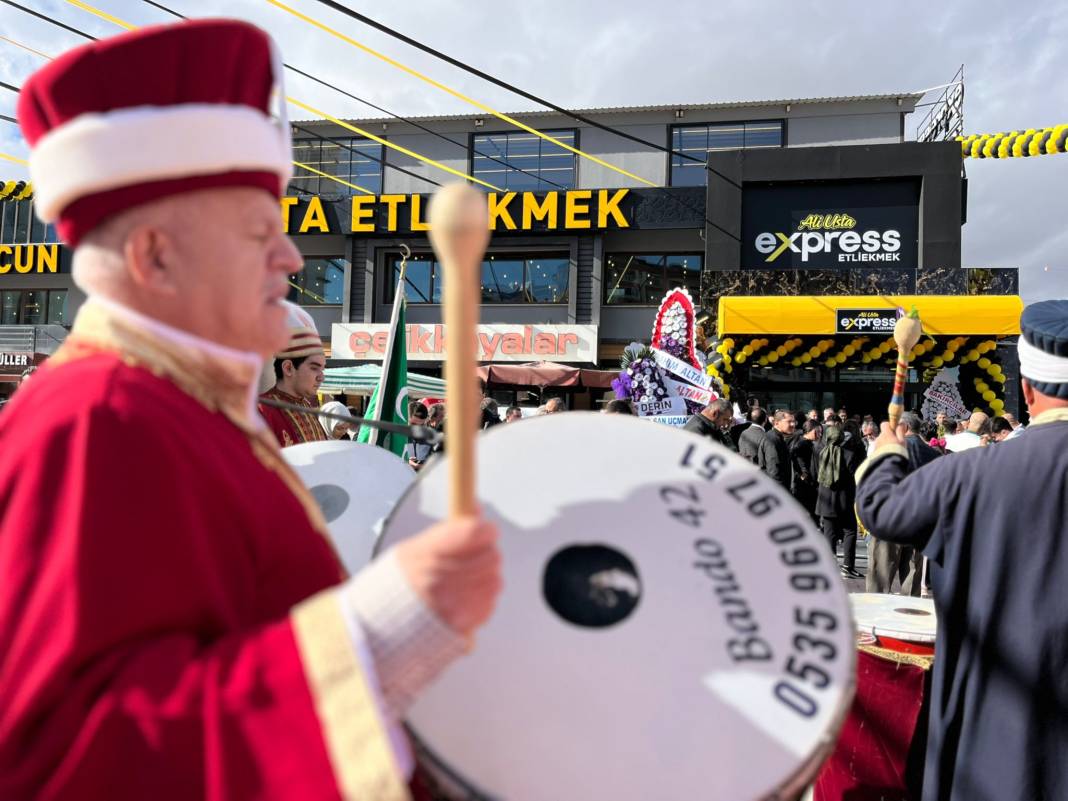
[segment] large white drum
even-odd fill
[[[933,599],[877,593],[860,593],[849,595],[857,628],[858,635],[891,650],[920,653],[933,653],[937,630],[937,616]]]
[[[745,460],[705,438],[623,416],[573,412],[497,426],[478,439],[478,497],[488,517],[500,525],[505,588],[494,616],[480,633],[474,652],[452,667],[414,705],[407,720],[435,777],[452,787],[454,797],[487,797],[509,801],[695,799],[745,801],[801,791],[832,745],[852,697],[856,646],[846,593],[831,551],[787,492]],[[441,461],[428,467],[389,517],[379,547],[388,547],[446,516],[447,468]]]
[[[405,461],[384,448],[342,440],[305,443],[281,449],[283,456],[299,475],[320,506],[341,559],[350,573],[355,573],[369,562],[383,522],[398,500],[415,479],[415,474]]]

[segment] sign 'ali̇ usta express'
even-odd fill
[[[743,192],[743,269],[844,269],[869,266],[911,269],[917,266],[919,185],[913,178],[881,181],[839,181],[746,185]]]

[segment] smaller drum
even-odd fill
[[[858,638],[862,643],[871,644],[897,652],[925,655],[933,655],[937,626],[937,616],[932,599],[876,593],[859,593],[849,595],[857,628]]]
[[[342,440],[304,443],[282,449],[282,455],[300,477],[320,506],[339,555],[347,570],[353,575],[370,562],[383,520],[390,514],[398,500],[415,479],[415,473],[404,460],[384,448]]]

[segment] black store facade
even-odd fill
[[[868,146],[791,148],[710,153],[707,186],[487,193],[493,237],[482,272],[484,362],[552,361],[613,369],[630,341],[648,342],[657,306],[667,288],[685,285],[708,316],[704,326],[711,344],[728,357],[721,377],[738,392],[768,405],[802,409],[831,406],[878,415],[884,407],[892,371],[888,329],[841,328],[840,313],[855,313],[854,325],[870,326],[900,308],[927,306],[931,324],[923,353],[917,353],[908,388],[909,407],[919,408],[925,390],[942,367],[955,368],[965,407],[1019,411],[1014,341],[1020,304],[1016,270],[961,269],[961,233],[967,199],[959,146],[954,143],[906,143]],[[380,361],[402,249],[411,249],[406,271],[409,363],[416,371],[434,374],[440,369],[441,279],[425,234],[427,195],[379,195],[327,200],[313,196],[284,200],[284,218],[309,264],[292,296],[319,316],[321,332],[332,326],[332,366]],[[491,347],[496,335],[513,334],[510,352]],[[603,392],[573,399],[579,408],[594,404]]]
[[[897,352],[890,346],[895,315],[915,307],[926,322],[927,337],[914,355],[906,399],[908,408],[920,409],[927,390],[935,380],[956,382],[963,413],[979,408],[986,412],[1019,411],[1018,366],[1014,353],[1021,304],[1016,269],[961,269],[961,233],[967,197],[959,144],[947,142],[709,154],[707,252],[702,297],[715,316],[715,328],[726,380],[766,405],[802,409],[832,407],[879,417],[886,407]]]

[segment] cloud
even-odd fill
[[[1068,17],[1049,5],[1014,9],[1009,22],[1001,2],[940,4],[916,0],[877,5],[836,0],[815,4],[775,0],[678,0],[670,4],[615,0],[544,0],[538,3],[502,3],[497,0],[422,0],[418,3],[369,4],[348,0],[348,4],[419,40],[564,106],[589,107],[866,94],[912,90],[946,82],[962,62],[966,65],[966,134],[1068,123],[1068,87],[1057,70],[1068,34]],[[1030,160],[966,162],[969,180],[969,220],[963,231],[965,265],[1019,268],[1025,299],[1068,295],[1068,262],[1061,196],[1068,177],[1068,156],[1048,156]],[[180,13],[197,16],[237,16],[264,26],[278,39],[288,62],[401,114],[468,113],[470,107],[258,0],[163,0]],[[529,110],[533,105],[309,0],[286,0],[292,7],[502,110]],[[2,5],[0,26],[6,34],[48,52],[59,52],[79,39]],[[292,94],[334,114],[367,117],[379,113],[300,78],[290,78]],[[35,0],[31,6],[99,36],[117,29],[59,0]],[[16,84],[39,64],[39,60],[0,41],[0,77]],[[139,0],[97,0],[107,11],[140,25],[170,18]],[[12,126],[0,122],[0,149],[21,156],[27,151]],[[0,91],[0,113],[11,114],[13,99]],[[920,117],[918,113],[906,125],[911,136]]]

